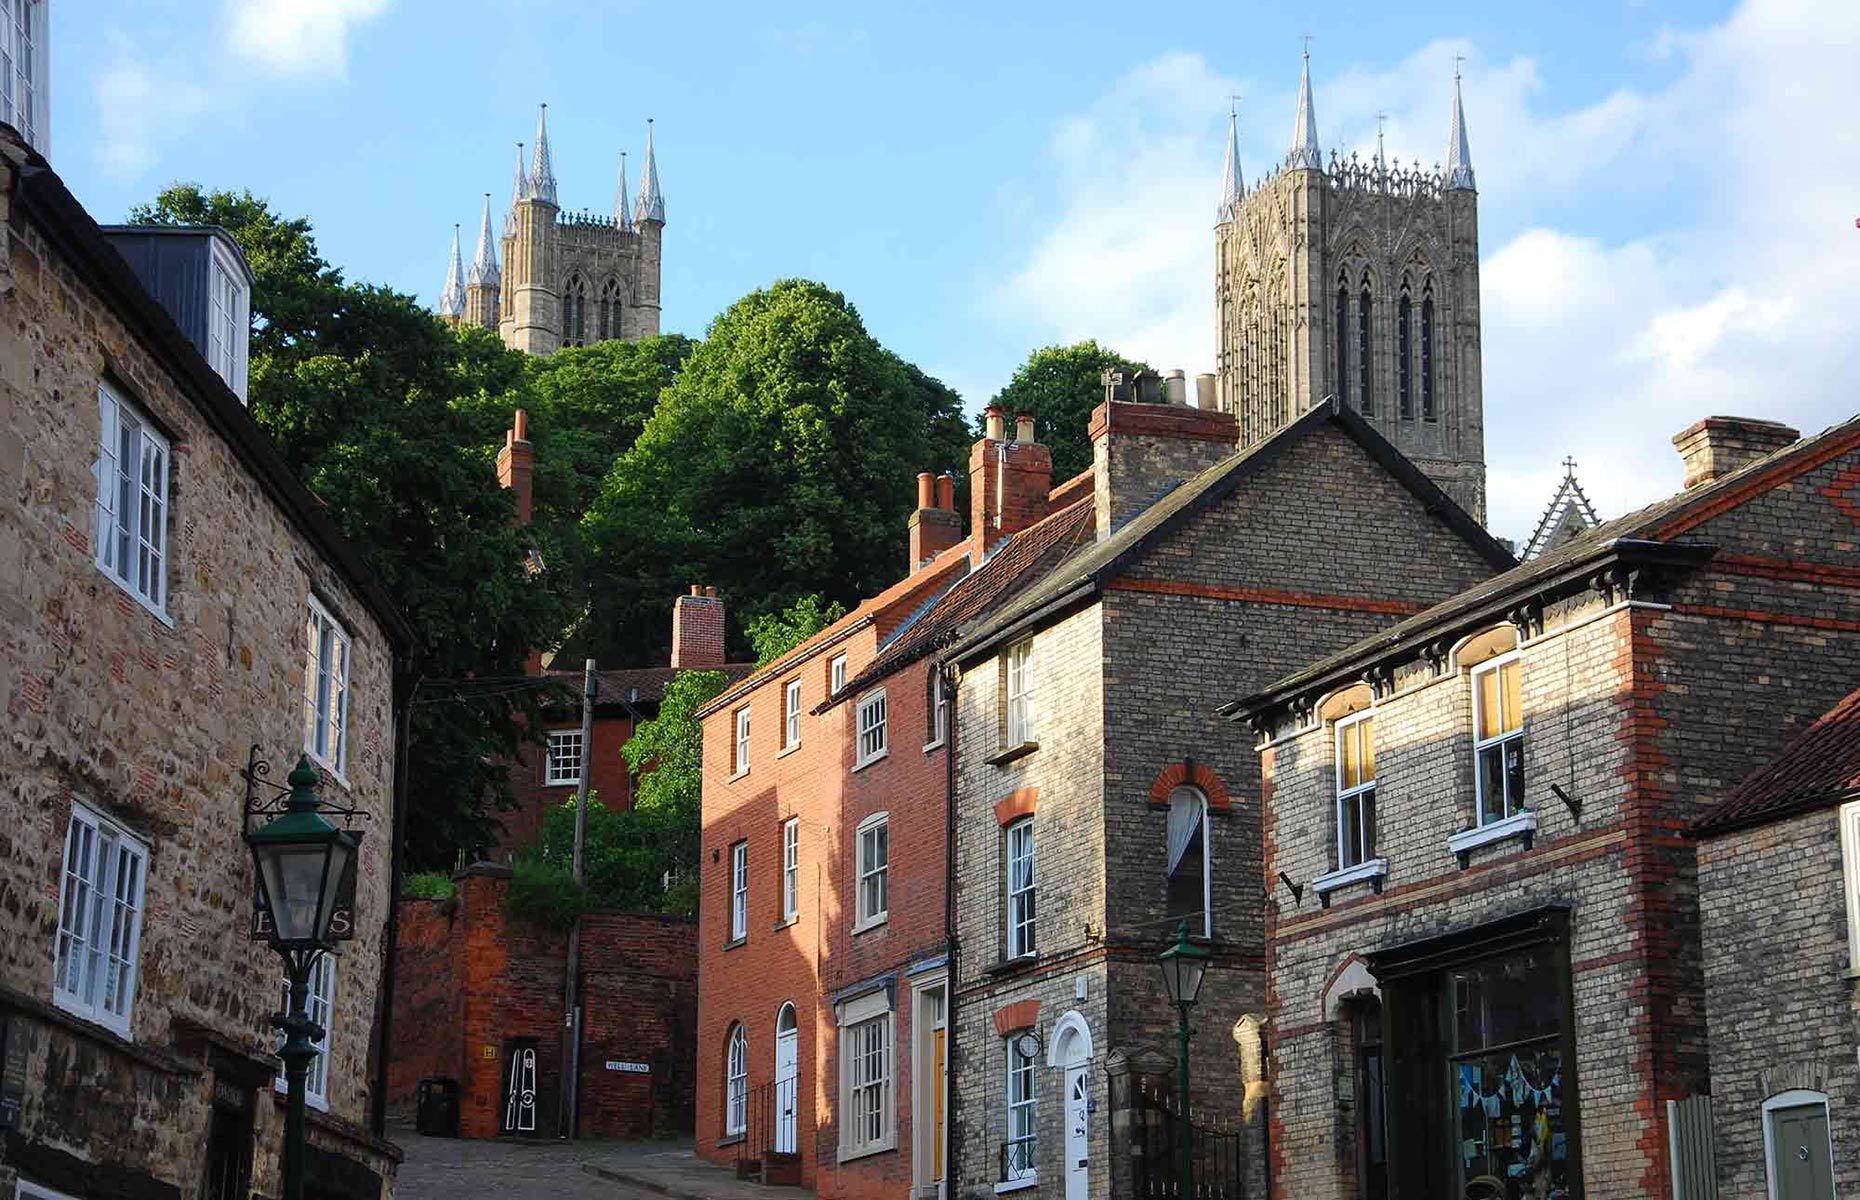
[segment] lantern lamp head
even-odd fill
[[[1192,1007],[1196,1002],[1211,955],[1207,949],[1190,942],[1187,922],[1183,921],[1177,928],[1177,942],[1160,953],[1158,961],[1164,978],[1165,988],[1171,1002],[1183,1010]]]
[[[265,915],[270,942],[279,950],[304,950],[327,946],[339,885],[358,844],[352,835],[331,825],[319,812],[323,805],[315,790],[320,777],[304,755],[288,776],[290,788],[283,813],[247,836],[257,871],[260,907]]]

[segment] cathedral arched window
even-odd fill
[[[1424,285],[1420,322],[1421,415],[1424,420],[1432,421],[1437,419],[1435,394],[1434,331],[1435,303],[1430,283]]]
[[[611,340],[621,337],[621,321],[622,309],[620,287],[616,280],[610,279],[603,284],[599,300],[598,315],[598,332],[600,340]]]
[[[1372,376],[1372,296],[1368,280],[1366,275],[1363,281],[1357,316],[1357,367],[1360,393],[1359,402],[1360,411],[1366,415],[1374,415]]]
[[[585,282],[579,276],[571,276],[564,287],[562,305],[562,337],[564,345],[579,346],[586,344],[586,318],[587,294]]]
[[[1398,382],[1398,406],[1399,416],[1406,421],[1414,417],[1412,302],[1405,279],[1398,302],[1397,321]]]
[[[1347,282],[1341,282],[1336,294],[1336,394],[1339,401],[1345,403],[1349,401],[1350,380],[1349,361],[1350,330],[1349,323],[1349,288]]]

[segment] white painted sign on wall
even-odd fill
[[[605,1069],[609,1071],[615,1071],[629,1073],[650,1073],[650,1067],[649,1063],[613,1060],[606,1060]]]

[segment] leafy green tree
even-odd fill
[[[1052,451],[1055,483],[1065,481],[1092,465],[1093,457],[1088,428],[1092,411],[1105,399],[1101,373],[1110,367],[1134,373],[1147,367],[1100,345],[1093,339],[1066,346],[1049,346],[1033,351],[1007,384],[989,402],[1007,412],[1010,423],[1017,414],[1034,413],[1036,439]]]
[[[319,256],[307,221],[281,218],[249,193],[212,192],[180,184],[133,214],[134,220],[220,224],[237,239],[255,265],[252,308],[257,324],[250,369],[251,411],[304,483],[316,492],[419,634],[409,670],[422,683],[412,712],[406,852],[413,867],[448,867],[459,850],[476,850],[490,842],[496,808],[509,804],[505,764],[527,734],[536,694],[498,682],[520,675],[528,648],[563,627],[574,598],[559,591],[554,575],[525,570],[532,535],[514,525],[510,498],[497,484],[492,462],[498,438],[485,433],[489,415],[519,406],[528,383],[524,358],[481,329],[454,333],[407,296],[385,288],[348,283]]]
[[[694,580],[714,585],[749,615],[777,611],[816,591],[827,601],[850,604],[895,580],[904,566],[905,520],[914,502],[915,474],[965,464],[970,437],[955,393],[879,345],[843,296],[817,283],[786,279],[742,298],[713,322],[631,447],[614,465],[583,524],[601,581],[592,601],[604,661],[621,648],[636,661],[662,656],[668,644],[666,600]]]
[[[824,602],[818,594],[808,594],[780,612],[766,613],[748,620],[746,631],[758,668],[768,665],[845,615],[846,607],[836,602]]]

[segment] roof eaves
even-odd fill
[[[1686,832],[1695,839],[1716,837],[1773,823],[1817,810],[1835,807],[1860,798],[1860,785],[1809,789],[1755,808],[1721,812],[1723,806],[1715,807],[1692,824]]]

